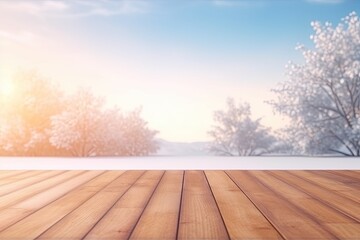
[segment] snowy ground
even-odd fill
[[[278,169],[282,170],[289,169],[302,169],[306,170],[317,169],[355,169],[360,170],[360,158],[321,157],[316,158],[312,157],[287,157],[283,156],[279,157],[219,157],[211,156],[179,157],[151,156],[149,157],[106,157],[84,158],[64,158],[36,157],[32,158],[28,157],[0,157],[0,170],[21,170],[26,169],[49,170],[61,169],[72,170],[80,169],[89,170],[99,169],[100,170],[112,170],[123,169],[127,170],[136,169],[146,169],[150,170],[157,169],[181,169],[185,170],[194,169],[250,169]]]

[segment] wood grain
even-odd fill
[[[11,178],[13,176],[17,176],[26,172],[37,172],[35,171],[19,170],[0,170],[0,180],[4,179],[5,178]]]
[[[231,239],[282,239],[281,235],[276,230],[258,210],[255,206],[226,174],[224,171],[205,171],[206,175],[215,198],[220,210],[222,216],[224,220]]]
[[[270,171],[274,174],[285,181],[298,188],[308,193],[312,197],[338,210],[350,217],[351,217],[360,223],[360,204],[350,199],[340,195],[335,192],[319,186],[314,182],[310,182],[304,178],[300,178],[301,174],[296,171]]]
[[[229,239],[229,236],[217,206],[210,189],[203,171],[186,171],[185,173],[183,194],[180,217],[178,235],[178,239]]]
[[[323,170],[319,171],[311,170],[313,171],[308,171],[320,176],[324,177],[331,180],[342,183],[349,187],[352,187],[351,183],[356,183],[360,182],[360,181],[355,179],[349,178],[346,176],[339,174],[336,173],[339,171],[327,171]]]
[[[0,186],[4,184],[14,182],[19,179],[23,179],[27,177],[28,176],[32,176],[40,173],[44,171],[27,171],[23,170],[23,171],[18,170],[14,171],[7,171],[1,170],[0,173]]]
[[[287,200],[279,196],[263,184],[255,177],[251,175],[249,171],[229,171],[230,175],[236,183],[245,193],[263,214],[282,235],[285,239],[337,239],[334,235],[323,229],[320,224],[291,203]]]
[[[360,190],[360,171],[225,171],[219,170],[205,171],[130,171],[0,171],[0,217],[0,239],[101,239],[212,239],[256,240],[301,239],[345,239],[360,239],[360,206],[359,202]]]
[[[2,185],[0,189],[0,196],[2,196],[14,191],[18,190],[37,183],[48,179],[53,176],[57,175],[62,172],[52,171],[42,171],[32,175],[23,176],[16,181],[13,181],[9,183]]]
[[[296,174],[301,177],[306,179],[324,188],[337,193],[338,194],[350,199],[360,204],[360,192],[356,191],[354,191],[354,189],[351,185],[340,182],[333,179],[329,179],[326,173],[322,173],[325,171],[296,171]]]
[[[145,208],[150,198],[164,173],[164,171],[148,171],[143,175],[105,215],[91,231],[86,235],[85,239],[102,239],[100,238],[109,239],[128,239]]]
[[[177,230],[181,197],[183,177],[183,171],[167,171],[158,186],[145,210],[135,228],[130,238],[131,239],[176,239]]]
[[[55,171],[51,173],[55,174],[51,177],[42,181],[26,187],[14,192],[5,195],[0,197],[0,210],[6,208],[34,195],[57,185],[67,180],[77,176],[84,173],[84,171],[70,171],[66,172],[62,171]]]
[[[100,171],[92,171],[90,172],[86,172],[83,174],[78,175],[63,182],[54,187],[41,192],[21,201],[14,205],[1,211],[0,212],[0,231],[6,228],[34,212],[38,210],[44,206],[60,197],[72,189],[88,181],[100,173]]]
[[[359,171],[325,171],[328,173],[336,177],[330,178],[336,180],[340,177],[342,179],[338,181],[340,181],[346,184],[347,186],[352,187],[356,189],[360,189],[360,175]]]
[[[348,239],[354,235],[355,232],[358,236],[360,233],[360,224],[353,219],[345,215],[329,206],[324,204],[316,199],[313,198],[305,192],[302,191],[275,177],[268,172],[262,171],[255,171],[251,173],[277,195],[282,197],[297,207],[308,216],[316,222],[322,226],[320,227],[331,233],[335,236],[340,239]],[[348,232],[341,231],[343,225],[348,224]]]
[[[336,171],[332,171],[333,173],[344,176],[352,180],[359,181],[360,181],[360,175],[359,171],[343,170],[340,170]]]
[[[128,171],[123,174],[89,199],[76,209],[67,215],[46,231],[37,238],[40,239],[82,239],[88,232],[99,220],[113,205],[123,194],[126,190],[130,188],[135,181],[143,174],[143,171]]]

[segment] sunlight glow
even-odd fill
[[[13,91],[14,91],[14,87],[13,83],[9,80],[5,79],[1,79],[0,82],[0,96],[3,97],[10,97],[8,96],[12,95]]]

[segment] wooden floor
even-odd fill
[[[200,239],[246,239],[250,240],[267,239],[360,239],[360,171],[327,171],[322,171],[0,171],[0,239]]]

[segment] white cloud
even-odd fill
[[[46,0],[48,1],[21,1],[23,0],[15,1],[6,1],[6,0],[0,2],[0,8],[4,11],[16,12],[26,14],[32,14],[36,15],[44,13],[53,12],[60,12],[65,10],[69,8],[69,5],[62,1]]]
[[[343,0],[305,0],[310,3],[325,4],[339,4],[345,1]]]
[[[63,2],[61,1],[48,0],[43,3],[43,8],[49,10],[64,10],[68,8],[69,6]]]
[[[15,13],[57,17],[77,17],[98,15],[99,16],[109,16],[127,14],[143,13],[148,11],[149,2],[141,0],[121,0],[117,1],[113,0],[50,0],[43,1],[32,0],[19,0],[15,1],[11,0],[2,0],[0,3],[0,12]]]
[[[109,16],[118,15],[131,14],[144,13],[148,11],[149,6],[148,2],[139,0],[135,1],[131,0],[113,1],[90,1],[78,0],[73,6],[76,11],[73,11],[73,16],[89,16],[93,15],[104,16]]]

